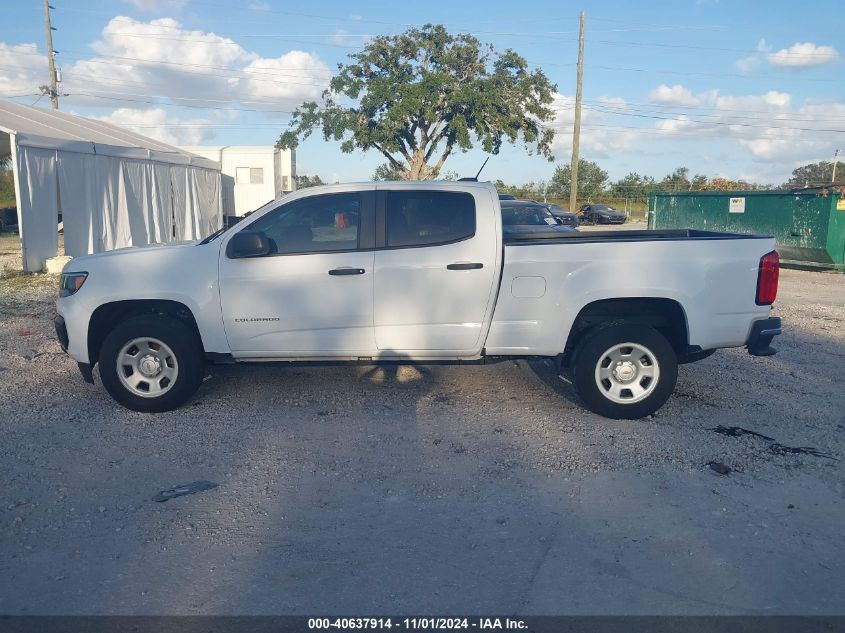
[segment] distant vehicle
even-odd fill
[[[556,204],[550,203],[542,203],[551,213],[556,218],[564,225],[576,227],[580,224],[576,214]]]
[[[544,204],[532,201],[506,200],[500,202],[501,206],[503,230],[505,235],[510,235],[534,233],[552,233],[569,232],[575,230],[570,226],[564,226],[562,222],[553,215]]]
[[[0,232],[17,232],[18,219],[17,216],[17,209],[13,206],[8,208],[0,208]]]
[[[581,207],[580,220],[583,222],[597,224],[622,224],[626,221],[627,217],[625,213],[605,204],[588,204]]]
[[[517,200],[516,196],[512,194],[500,193],[499,192],[498,197],[500,201],[511,200]]]

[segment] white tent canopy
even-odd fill
[[[74,256],[136,245],[203,238],[221,226],[222,218],[220,164],[110,124],[60,112],[0,101],[0,149],[8,142],[12,157],[23,255],[23,269],[28,272],[42,270],[45,260],[57,254],[57,215],[62,214],[66,255]]]

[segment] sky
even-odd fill
[[[410,26],[442,22],[451,32],[469,33],[501,50],[512,48],[556,83],[554,152],[556,163],[569,163],[574,112],[579,11],[586,10],[581,157],[598,162],[615,180],[633,172],[660,178],[682,165],[699,174],[775,184],[786,181],[794,167],[820,160],[831,160],[837,147],[845,149],[845,43],[839,21],[840,3],[834,0],[799,3],[780,1],[678,0],[662,2],[608,2],[596,0],[581,5],[560,0],[462,2],[433,0],[421,3],[323,0],[314,4],[264,0],[51,0],[54,44],[62,76],[60,110],[106,120],[176,145],[273,145],[287,125],[291,112],[303,101],[319,100],[334,70],[374,35],[399,33]],[[49,98],[39,96],[38,86],[47,82],[42,2],[21,0],[4,7],[0,31],[0,98],[50,108]],[[343,154],[338,144],[314,134],[297,149],[297,171],[333,182],[368,180],[381,160],[376,152]],[[512,184],[549,180],[555,164],[510,144],[488,162],[482,177]],[[451,157],[444,168],[462,175],[474,175],[487,155],[478,148]]]

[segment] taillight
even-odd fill
[[[775,300],[777,295],[779,272],[779,255],[777,251],[771,251],[763,256],[760,261],[758,274],[756,300],[756,305],[771,305]]]

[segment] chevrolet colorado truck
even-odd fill
[[[772,237],[689,230],[645,231],[503,233],[499,196],[490,183],[429,181],[333,185],[300,190],[262,207],[239,223],[197,242],[130,248],[78,257],[67,263],[61,277],[56,320],[57,337],[90,383],[97,363],[101,382],[117,402],[133,410],[152,412],[171,410],[188,401],[200,385],[207,364],[270,361],[297,364],[469,364],[515,359],[553,358],[587,407],[602,416],[633,419],[654,413],[674,390],[679,364],[699,360],[719,348],[745,346],[752,355],[772,355],[771,341],[780,331],[780,319],[769,315],[777,293],[778,257]]]

